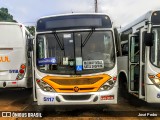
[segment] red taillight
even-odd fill
[[[25,72],[23,71],[25,70],[21,69],[20,68],[19,73],[23,74]]]
[[[26,65],[25,64],[21,64],[19,72],[16,78],[16,80],[20,80],[23,79],[24,76],[26,71]]]
[[[12,82],[12,84],[16,84],[18,82]]]

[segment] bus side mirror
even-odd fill
[[[153,46],[154,34],[152,33],[147,33],[147,31],[144,35],[144,42],[146,46]]]

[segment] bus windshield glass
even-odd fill
[[[155,66],[160,67],[160,28],[153,28],[152,31],[154,35],[154,39],[153,46],[151,48],[151,61]]]
[[[79,74],[89,74],[107,71],[113,68],[115,63],[115,53],[113,41],[112,32],[110,31],[96,31],[91,30],[91,31],[74,32],[56,33],[49,33],[41,34],[37,35],[36,48],[37,56],[37,67],[41,72],[55,74],[64,74],[68,75]]]

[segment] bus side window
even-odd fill
[[[139,60],[140,49],[139,46],[139,36],[132,36],[130,42],[130,58],[131,62],[133,62],[137,63]]]
[[[30,51],[31,52],[33,48],[33,39],[31,39],[31,38],[26,32],[26,43],[27,49],[26,47],[27,53],[28,58],[32,58],[31,57]]]
[[[122,56],[127,56],[128,54],[128,43],[126,43],[122,45]]]

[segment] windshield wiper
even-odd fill
[[[54,35],[60,48],[62,49],[60,50],[64,50],[64,47],[59,38],[56,32],[53,32]]]
[[[95,29],[96,28],[92,28],[92,32],[91,30],[89,33],[82,44],[82,47],[84,47],[90,38],[93,33]]]

